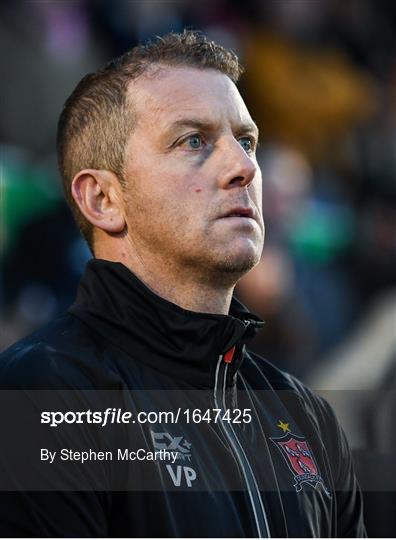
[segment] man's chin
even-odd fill
[[[194,256],[189,258],[188,263],[192,270],[199,270],[201,277],[220,283],[230,285],[235,285],[237,281],[258,264],[261,258],[262,246],[262,241],[253,241],[250,239],[235,239],[227,245],[222,245],[215,248],[214,243],[210,244],[206,250],[200,250],[199,257],[195,252]]]
[[[223,273],[233,275],[238,279],[248,272],[258,264],[261,254],[256,250],[252,251],[246,250],[236,250],[217,260],[216,270]]]

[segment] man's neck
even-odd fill
[[[176,275],[168,275],[164,272],[155,273],[140,273],[138,269],[128,266],[131,271],[154,292],[159,296],[173,303],[186,310],[202,313],[223,314],[228,314],[232,296],[233,289],[225,290],[207,283],[195,281],[182,274]]]
[[[113,250],[101,249],[96,251],[95,256],[99,258],[122,263],[132,272],[148,287],[159,296],[175,304],[184,309],[201,313],[228,314],[235,284],[224,285],[217,280],[206,279],[201,276],[197,276],[191,269],[185,269],[175,268],[170,265],[160,261],[148,261],[136,256],[131,256],[123,250],[111,249]]]

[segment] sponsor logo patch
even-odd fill
[[[192,444],[186,440],[183,436],[173,436],[166,432],[157,432],[151,431],[151,434],[155,450],[165,450],[175,452],[177,453],[177,460],[184,462],[185,461],[191,462]],[[197,478],[197,473],[191,466],[166,464],[165,467],[175,487],[180,487],[185,484],[188,488],[192,487],[193,483]]]

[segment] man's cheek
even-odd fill
[[[190,189],[191,192],[198,194],[203,192],[203,185],[204,184],[195,182],[191,184]]]

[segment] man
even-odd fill
[[[258,357],[247,353],[244,345],[262,323],[231,297],[236,281],[259,262],[265,232],[261,210],[261,176],[255,155],[258,131],[235,85],[242,70],[235,55],[194,32],[167,35],[148,45],[136,47],[100,71],[84,77],[66,103],[59,122],[58,149],[60,168],[68,201],[95,257],[86,268],[76,302],[65,316],[5,352],[0,363],[3,389],[48,389],[58,394],[63,389],[121,391],[126,410],[167,411],[182,395],[184,421],[142,423],[122,432],[99,430],[92,435],[85,425],[75,427],[91,448],[104,450],[125,436],[135,448],[176,451],[151,467],[119,470],[114,462],[92,469],[77,468],[65,474],[66,465],[58,465],[56,470],[69,487],[49,493],[28,492],[4,495],[0,509],[3,535],[72,536],[364,536],[362,505],[346,441],[329,407],[298,382]],[[16,486],[15,475],[3,457],[3,471]],[[89,409],[99,408],[97,398],[85,398]],[[32,466],[44,482],[44,474],[35,462]],[[57,426],[58,444],[67,444]]]

